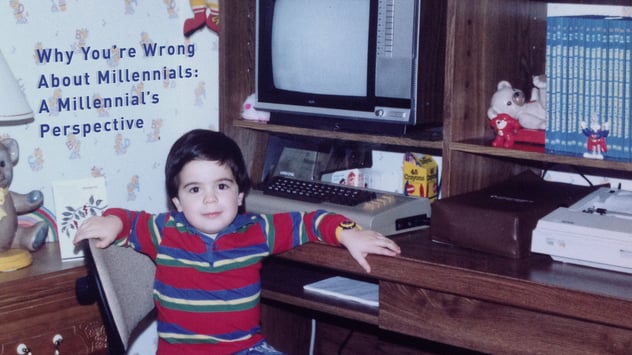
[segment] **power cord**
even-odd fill
[[[346,346],[352,336],[355,330],[351,329],[344,340],[343,341],[339,346],[337,354],[340,355],[342,354],[342,352]]]
[[[309,355],[314,355],[315,348],[316,326],[316,320],[312,317],[311,322],[310,342],[309,345]],[[352,336],[355,330],[351,329],[345,338],[340,345],[337,352],[338,355],[341,355],[344,349]]]
[[[314,353],[315,342],[316,328],[316,321],[313,317],[311,320],[311,331],[310,338],[309,351],[309,355],[313,355]]]
[[[564,167],[569,167],[573,171],[561,170],[561,172],[562,172],[570,174],[574,174],[573,173],[577,175],[587,182],[588,186],[594,186],[594,184],[588,178],[578,167],[574,166],[561,165]],[[553,171],[552,168],[556,167],[554,166],[559,166],[559,164],[552,164],[547,167],[546,167],[542,170],[541,171],[540,178],[544,178],[548,171]]]

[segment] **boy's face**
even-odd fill
[[[198,160],[193,160],[185,165],[179,174],[178,195],[171,200],[179,212],[183,212],[189,223],[202,232],[208,234],[216,234],[225,228],[234,220],[243,201],[244,194],[239,192],[239,188],[231,171],[226,165],[219,165],[218,161]]]

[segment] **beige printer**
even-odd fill
[[[533,232],[532,239],[531,251],[550,255],[554,260],[629,273],[632,273],[632,191],[601,187],[568,208],[560,207],[539,220]]]

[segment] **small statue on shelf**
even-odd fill
[[[48,233],[48,228],[42,220],[30,226],[23,226],[18,223],[18,215],[29,213],[41,207],[43,203],[43,195],[41,191],[35,190],[25,194],[17,193],[9,189],[13,179],[13,167],[18,162],[19,150],[17,140],[10,138],[5,138],[0,141],[0,271],[12,271],[30,265],[32,260],[29,251],[36,251],[45,243]]]
[[[518,121],[507,114],[501,114],[503,113],[497,115],[494,119],[490,119],[490,124],[494,130],[496,137],[493,141],[491,146],[498,147],[511,148],[514,144],[514,140],[516,135],[520,129],[520,125]]]
[[[587,150],[583,155],[585,158],[598,159],[604,159],[603,153],[607,152],[606,136],[608,137],[610,125],[608,121],[600,125],[597,118],[596,114],[592,115],[590,126],[584,120],[579,124],[583,134],[587,137],[587,142],[586,146]]]
[[[243,119],[255,121],[263,123],[267,123],[270,119],[270,113],[266,111],[262,111],[255,109],[254,105],[255,105],[255,93],[249,95],[243,103],[242,106],[241,116]]]

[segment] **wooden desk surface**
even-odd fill
[[[46,277],[52,273],[69,273],[82,268],[84,264],[83,260],[63,261],[61,259],[59,247],[57,243],[45,243],[40,249],[32,253],[33,263],[28,267],[9,272],[0,272],[0,283],[9,282],[34,277]],[[83,269],[79,272],[86,273]]]
[[[490,352],[515,350],[510,342],[521,341],[546,344],[542,349],[568,349],[566,343],[590,341],[584,329],[596,343],[593,347],[584,347],[582,351],[592,351],[611,341],[615,353],[622,349],[632,350],[632,275],[556,262],[547,256],[537,254],[518,260],[504,258],[432,242],[426,230],[393,237],[402,248],[402,256],[393,258],[372,255],[367,258],[373,270],[367,275],[343,249],[321,244],[308,244],[279,256],[283,260],[307,264],[336,273],[347,273],[370,278],[380,283],[380,301],[378,325],[407,334]],[[495,327],[508,331],[501,336],[514,336],[513,340],[500,340],[484,334]],[[477,336],[458,335],[458,329],[437,329],[444,323],[456,328],[462,323],[470,328],[462,330]],[[542,333],[556,331],[550,336],[567,339],[552,342],[555,346],[549,344]],[[491,320],[481,325],[487,313],[503,319]],[[539,324],[523,324],[514,328],[514,323],[538,322]],[[467,315],[453,315],[463,312],[463,308],[470,308]],[[510,332],[522,332],[525,328],[524,335]],[[480,340],[483,335],[491,339]],[[480,325],[481,330],[473,329]]]

